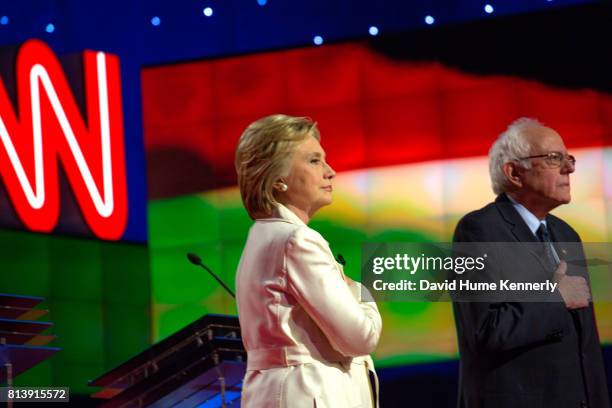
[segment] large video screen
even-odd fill
[[[512,76],[469,74],[437,62],[402,60],[376,52],[361,42],[291,50],[146,68],[142,73],[145,140],[148,171],[148,212],[154,337],[159,340],[206,313],[236,313],[234,302],[206,273],[187,263],[185,252],[198,252],[207,264],[233,286],[235,271],[251,222],[241,204],[233,166],[235,145],[242,131],[252,121],[275,112],[311,117],[318,123],[329,162],[338,173],[334,189],[334,203],[317,214],[310,224],[330,242],[332,250],[345,256],[347,274],[359,280],[361,247],[364,242],[392,241],[407,242],[449,242],[459,217],[492,201],[486,154],[491,144],[510,122],[521,116],[533,117],[558,131],[578,163],[572,178],[572,202],[553,211],[576,229],[585,242],[609,242],[612,237],[612,96],[594,89],[566,89]],[[393,303],[379,303],[384,322],[383,335],[375,356],[380,367],[456,358],[457,349],[451,304],[445,303]],[[612,342],[612,305],[600,302],[596,309],[602,341]]]

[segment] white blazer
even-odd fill
[[[251,228],[241,257],[236,276],[237,304],[243,342],[248,354],[247,371],[244,379],[241,406],[245,408],[345,408],[378,406],[370,387],[368,372],[375,374],[372,360],[369,355],[377,345],[383,324],[375,302],[359,301],[363,287],[356,282],[346,285],[342,268],[335,260],[327,242],[321,235],[306,225],[288,208],[278,204],[272,218],[258,219]]]

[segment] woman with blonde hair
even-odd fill
[[[235,161],[242,200],[251,218],[255,221],[249,232],[236,275],[237,301],[242,337],[248,356],[241,406],[245,408],[304,407],[377,407],[377,387],[369,379],[375,377],[373,364],[369,354],[376,348],[381,332],[381,319],[375,303],[360,301],[363,287],[345,276],[341,266],[335,260],[325,239],[307,225],[316,211],[332,202],[332,181],[336,173],[327,163],[316,124],[309,119],[278,114],[259,119],[246,128],[239,141]]]

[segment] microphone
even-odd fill
[[[336,260],[337,262],[343,266],[345,266],[346,265],[346,261],[342,254],[338,253]]]
[[[235,294],[213,271],[204,264],[199,256],[193,253],[187,253],[187,257],[190,262],[195,265],[203,268],[210,274],[211,274],[218,283],[235,299]]]

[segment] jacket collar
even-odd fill
[[[539,219],[525,207],[520,203],[516,202],[510,195],[506,195],[508,199],[512,202],[514,208],[519,214],[524,221],[535,236],[542,223],[548,227],[547,222],[547,217],[543,220]]]
[[[281,219],[290,223],[295,224],[302,226],[307,226],[295,213],[282,204],[278,203],[272,211],[271,218]]]
[[[505,193],[502,193],[496,198],[495,203],[505,221],[513,226],[512,232],[519,241],[533,241],[537,242],[538,240],[527,224],[516,210],[514,207],[513,203]],[[559,236],[557,235],[559,232],[558,223],[554,216],[547,214],[544,221],[550,233],[552,241],[558,241]]]
[[[514,207],[512,202],[503,192],[495,199],[495,204],[505,222],[510,225],[512,233],[519,242],[538,242],[538,239],[534,235],[528,226]]]

